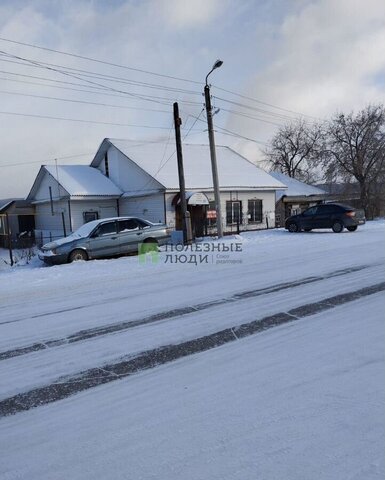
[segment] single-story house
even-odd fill
[[[34,207],[27,201],[23,199],[6,199],[4,200],[0,200],[0,247],[4,248],[8,246],[8,232],[9,230],[13,247],[20,247],[29,246],[33,241],[35,225]]]
[[[97,169],[82,165],[55,166],[43,165],[39,171],[27,199],[35,208],[36,227],[35,234],[37,243],[41,244],[67,235],[89,221],[105,217],[119,216],[119,206],[118,199],[123,193],[114,183]]]
[[[56,231],[63,235],[65,225],[67,234],[89,220],[117,215],[124,216],[136,216],[155,222],[162,222],[173,228],[181,229],[181,218],[177,161],[174,145],[161,143],[134,144],[126,140],[104,139],[89,166],[42,166],[28,197],[36,207],[37,227],[46,232]],[[217,145],[217,158],[224,232],[237,232],[238,227],[243,230],[275,227],[275,193],[277,189],[286,189],[285,185],[228,147]],[[215,232],[214,203],[209,147],[205,145],[183,145],[183,156],[187,202],[191,216],[193,231],[196,236]]]
[[[328,199],[328,195],[327,192],[317,187],[310,185],[288,176],[280,172],[272,171],[271,170],[270,175],[287,186],[287,189],[283,190],[276,190],[276,207],[275,211],[276,215],[276,226],[280,227],[284,226],[285,219],[292,215],[297,214],[312,206],[322,202]]]

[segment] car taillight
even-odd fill
[[[348,211],[350,212],[346,212],[345,215],[349,217],[354,217],[356,213],[354,212],[356,211]]]

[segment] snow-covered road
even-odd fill
[[[383,444],[383,418],[377,417],[384,392],[377,382],[382,371],[380,341],[383,332],[384,295],[375,294],[291,325],[281,326],[271,331],[110,384],[96,388],[50,405],[2,419],[0,441],[6,453],[0,478],[72,478],[281,478],[379,478],[383,464],[378,446]],[[168,344],[178,343],[336,295],[384,282],[385,222],[370,222],[355,233],[310,232],[292,235],[282,230],[251,233],[225,239],[227,243],[242,243],[242,252],[231,252],[230,258],[241,262],[234,265],[210,263],[202,265],[165,263],[167,252],[163,252],[157,264],[142,264],[134,257],[40,268],[36,262],[32,267],[2,268],[0,272],[0,352],[65,338],[81,331],[125,322],[127,328],[71,343],[63,343],[0,361],[0,400],[56,381],[62,376],[105,365],[127,355]],[[129,328],[129,323],[159,313],[214,301],[219,302],[207,308]],[[284,288],[242,297],[243,293],[288,283],[293,283]],[[38,457],[48,443],[48,460],[44,467],[31,460]],[[92,464],[86,467],[82,455],[66,442],[76,443]],[[361,419],[348,426],[349,415],[359,414]],[[31,454],[21,459],[20,453],[28,444]],[[55,438],[56,429],[63,429],[63,441]],[[165,447],[162,442],[167,436],[168,424],[172,431]],[[347,476],[341,468],[345,459],[349,468]],[[355,440],[345,446],[350,432]],[[344,419],[337,420],[345,404]],[[364,404],[370,398],[371,412]],[[311,462],[318,467],[310,474]],[[187,394],[192,388],[194,402]],[[34,466],[27,475],[29,461]],[[65,453],[60,459],[60,444]],[[108,460],[100,464],[103,454]]]

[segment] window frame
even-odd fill
[[[261,199],[248,199],[248,222],[250,224],[258,224],[263,223],[263,200]],[[260,206],[260,215],[258,220],[257,218],[257,208],[255,208],[257,204]],[[250,204],[253,203],[253,212],[250,211]],[[252,215],[250,219],[249,215]]]
[[[227,200],[226,203],[226,225],[230,226],[231,225],[241,225],[242,223],[242,201],[240,200]],[[239,221],[237,223],[234,207],[234,205],[239,205],[238,217]],[[229,222],[228,205],[231,205],[231,222]]]
[[[99,220],[99,212],[97,211],[83,211],[83,218],[84,224],[88,223],[92,221]],[[96,217],[91,219],[86,221],[86,216],[89,215],[95,216]]]
[[[99,238],[106,237],[110,235],[117,235],[118,233],[118,226],[116,221],[115,220],[113,221],[109,221],[101,223],[95,228],[90,236],[92,238]],[[97,235],[98,230],[100,230],[104,225],[108,225],[109,224],[115,224],[115,232],[106,233],[101,235]]]

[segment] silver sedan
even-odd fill
[[[165,224],[158,224],[134,217],[116,217],[102,219],[89,222],[84,225],[67,237],[43,245],[39,252],[39,258],[49,264],[58,264],[81,260],[85,260],[123,255],[139,251],[147,251],[156,250],[158,246],[169,243],[171,231]]]

